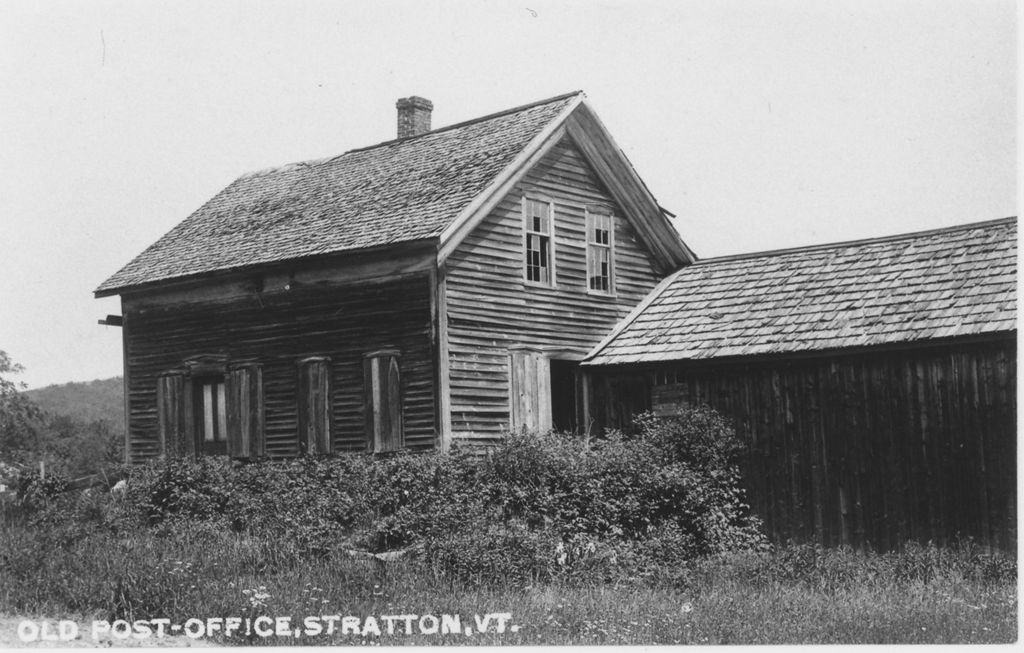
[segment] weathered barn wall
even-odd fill
[[[909,539],[947,543],[959,534],[996,547],[1014,548],[1016,540],[1016,344],[1012,336],[1001,340],[913,349],[892,349],[841,356],[740,361],[731,363],[665,364],[650,368],[607,368],[596,371],[594,405],[604,425],[622,425],[624,417],[649,407],[665,415],[681,404],[706,403],[731,418],[748,451],[742,468],[751,503],[774,541],[818,541],[827,545],[848,544],[884,549],[897,548]]]
[[[459,246],[446,262],[443,293],[447,310],[448,363],[451,398],[451,427],[455,440],[494,441],[509,424],[509,347],[517,345],[563,348],[578,360],[592,347],[656,285],[661,276],[654,271],[651,260],[635,232],[570,140],[564,138],[528,173],[524,179]],[[520,201],[524,191],[540,191],[555,203],[555,232],[554,237],[555,285],[549,288],[523,282],[523,220]],[[585,208],[588,203],[615,207],[615,296],[588,294],[586,272]]]
[[[334,449],[362,449],[366,447],[363,354],[385,348],[399,349],[406,444],[412,448],[433,447],[436,433],[430,274],[418,274],[380,283],[297,285],[292,289],[202,302],[173,302],[133,309],[125,303],[125,331],[128,384],[130,460],[137,461],[158,455],[156,386],[159,375],[181,366],[186,359],[200,355],[220,356],[230,363],[256,362],[261,364],[265,401],[266,449],[269,456],[286,456],[298,454],[297,388],[299,379],[298,360],[322,355],[330,358]]]

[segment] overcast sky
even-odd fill
[[[335,154],[395,137],[395,99],[416,94],[433,100],[435,128],[580,88],[661,204],[676,214],[681,237],[702,257],[877,236],[1016,215],[1016,11],[1012,1],[673,1],[369,2],[4,2],[0,7],[0,348],[25,366],[29,387],[121,374],[121,330],[97,325],[97,318],[120,313],[118,299],[93,300],[91,290],[239,175],[250,170]]]

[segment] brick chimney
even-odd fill
[[[396,104],[398,110],[397,119],[397,138],[402,139],[426,133],[431,130],[431,112],[434,106],[429,100],[416,96],[399,99]]]

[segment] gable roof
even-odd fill
[[[1016,217],[876,239],[702,260],[666,278],[585,360],[588,365],[635,363],[790,353],[887,344],[1014,331],[1016,327]]]
[[[324,159],[298,163],[241,176],[98,287],[95,293],[98,297],[112,295],[129,288],[306,257],[437,239],[449,247],[462,237],[492,195],[504,189],[541,148],[567,133],[562,125],[585,98],[577,91],[407,138],[387,142]],[[648,192],[647,207],[658,207],[653,240],[669,238],[667,262],[674,267],[694,259]]]
[[[582,94],[575,92],[408,138],[350,151],[331,158],[297,163],[241,176],[98,287],[97,294],[109,294],[126,287],[223,270],[337,252],[376,247],[437,237],[470,201],[486,187],[538,133]]]

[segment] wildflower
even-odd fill
[[[691,603],[690,602],[686,602],[682,604],[681,608],[681,612],[684,613],[688,613],[692,611],[693,607]]]

